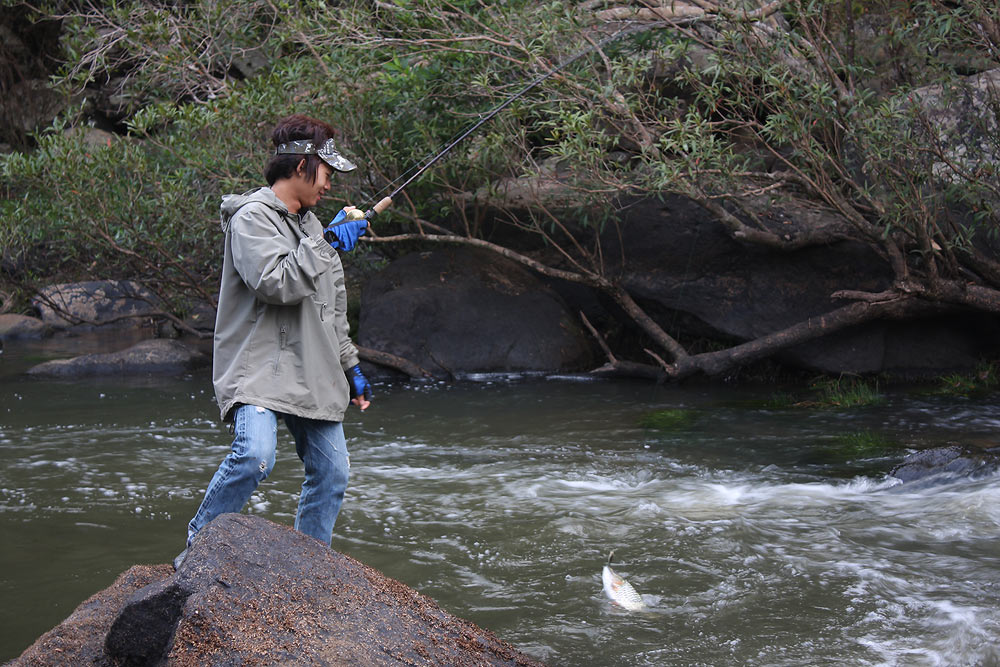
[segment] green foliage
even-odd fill
[[[60,81],[73,90],[111,80],[126,109],[127,136],[95,148],[67,130],[83,121],[77,108],[37,138],[37,150],[0,157],[3,180],[0,243],[13,254],[43,244],[60,248],[67,265],[84,275],[97,261],[193,293],[213,284],[217,255],[216,208],[220,194],[259,186],[270,127],[276,119],[295,110],[325,118],[342,130],[341,144],[363,169],[339,181],[334,205],[372,203],[477,120],[537,77],[592,45],[594,17],[568,2],[425,0],[310,2],[133,2],[49,3],[49,11],[66,13],[64,46],[68,61]],[[575,210],[564,214],[582,229],[601,228],[622,193],[679,193],[729,204],[765,191],[769,197],[802,196],[847,212],[865,242],[899,239],[907,257],[974,251],[981,232],[997,233],[996,134],[988,132],[994,119],[980,118],[983,141],[963,146],[965,161],[949,166],[940,153],[914,91],[935,82],[945,103],[966,93],[957,83],[968,67],[996,63],[996,47],[979,27],[991,3],[814,1],[786,3],[779,18],[764,24],[716,14],[696,24],[656,25],[605,44],[522,97],[406,190],[410,213],[443,223],[441,212],[464,213],[468,193],[496,193],[504,178],[548,174],[554,162],[579,194]],[[516,223],[564,245],[575,262],[601,267],[601,249],[559,235],[548,211],[530,211]],[[959,256],[941,268],[955,272]],[[396,224],[391,212],[380,224]]]

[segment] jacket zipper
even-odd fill
[[[285,347],[287,337],[285,325],[281,325],[279,329],[279,348],[274,360],[274,375],[277,376],[280,372],[281,366],[280,364],[281,354]]]

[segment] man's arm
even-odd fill
[[[273,220],[257,207],[247,207],[233,218],[230,231],[234,266],[250,289],[264,302],[273,304],[294,305],[316,292],[318,277],[333,265],[335,254],[329,244],[318,234],[300,239],[298,246],[293,246],[278,231]]]

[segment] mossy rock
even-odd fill
[[[858,431],[837,435],[829,442],[811,451],[806,457],[806,462],[818,464],[843,464],[856,461],[876,459],[896,454],[906,448],[901,443],[883,434],[870,431]]]
[[[685,409],[666,409],[647,413],[642,416],[639,421],[640,426],[644,428],[665,431],[677,430],[689,427],[697,420],[697,415],[694,411]]]

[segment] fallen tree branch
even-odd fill
[[[620,360],[613,363],[610,362],[589,372],[593,376],[605,378],[633,378],[650,379],[660,382],[667,380],[668,376],[664,370],[653,365]]]
[[[387,352],[380,351],[358,345],[356,346],[360,358],[371,363],[397,370],[407,375],[411,378],[429,378],[433,376],[430,372],[407,359]]]
[[[837,332],[849,327],[885,317],[903,317],[936,310],[934,305],[914,295],[900,294],[898,299],[878,302],[856,302],[747,342],[724,350],[698,354],[666,366],[667,373],[673,379],[680,379],[700,372],[710,375],[718,375],[734,367],[763,358],[779,350]]]

